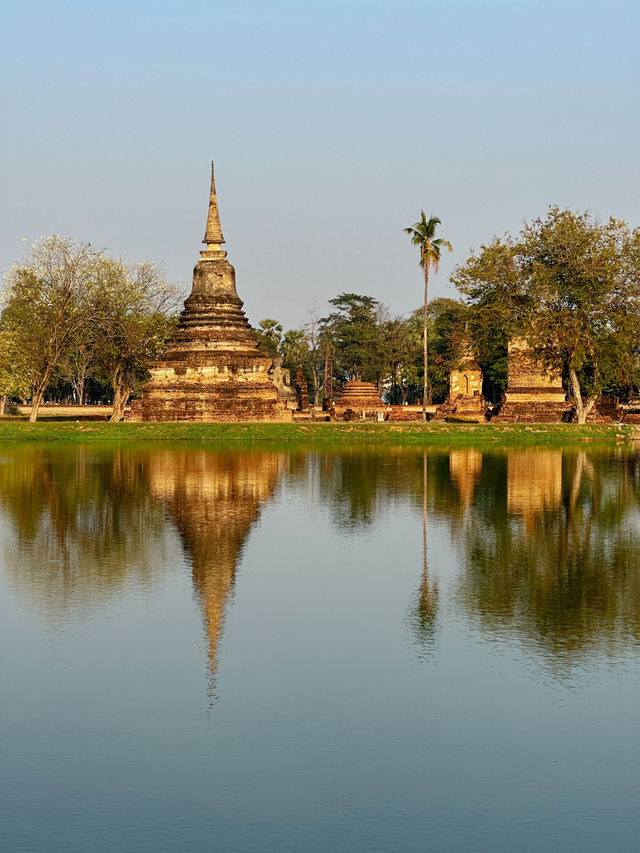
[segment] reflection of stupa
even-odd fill
[[[214,674],[217,667],[217,655],[227,602],[233,590],[237,565],[243,545],[252,526],[258,518],[262,505],[271,498],[280,479],[284,465],[284,454],[266,453],[225,453],[203,450],[171,450],[152,454],[149,459],[149,480],[152,493],[163,501],[182,538],[186,550],[191,558],[194,588],[200,601],[207,631],[210,672]]]
[[[449,458],[450,479],[456,483],[461,503],[465,508],[471,506],[476,485],[482,468],[483,454],[475,449],[460,449],[451,451]]]
[[[532,524],[536,517],[546,510],[555,509],[560,505],[562,494],[562,451],[529,450],[518,452],[510,452],[508,458],[507,507],[511,513],[523,516],[528,527]]]

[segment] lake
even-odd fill
[[[348,449],[339,452],[225,451],[175,442],[170,445],[3,445],[0,449],[0,820],[4,849],[61,851],[196,850],[247,851],[629,851],[638,849],[640,818],[640,455],[624,445],[603,450]]]

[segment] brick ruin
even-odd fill
[[[176,330],[169,340],[161,357],[149,366],[151,379],[143,388],[141,399],[133,401],[129,417],[131,421],[274,421],[291,420],[291,413],[281,398],[269,372],[273,360],[258,349],[258,339],[248,322],[236,290],[234,269],[221,246],[225,242],[221,228],[212,162],[210,201],[203,251],[194,269],[192,290],[185,302]]]
[[[295,386],[297,401],[297,410],[303,412],[307,412],[310,408],[308,392],[308,384],[301,365],[298,365],[296,372]]]
[[[337,419],[351,420],[359,418],[383,420],[388,407],[383,403],[376,386],[372,383],[355,380],[350,380],[345,383],[342,394],[335,404],[335,415]]]
[[[533,358],[532,351],[526,339],[518,338],[510,341],[508,348],[508,384],[504,400],[497,415],[493,416],[492,421],[508,423],[521,422],[560,422],[567,419],[573,407],[567,400],[560,373],[544,373]]]
[[[473,355],[468,347],[461,363],[457,368],[450,371],[449,384],[449,395],[443,404],[437,408],[434,418],[436,420],[458,419],[476,422],[485,420],[487,409],[482,391],[483,381],[483,374]]]

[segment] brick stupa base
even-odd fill
[[[335,405],[335,414],[337,419],[349,419],[365,416],[379,417],[379,412],[383,417],[387,408],[379,396],[376,386],[372,383],[350,380],[345,383],[342,395]]]

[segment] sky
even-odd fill
[[[372,295],[388,306],[392,317],[420,306],[423,286],[417,251],[403,230],[424,212],[441,217],[440,234],[454,245],[430,286],[432,296],[456,296],[448,275],[480,245],[544,213],[551,203],[589,211],[602,218],[613,215],[640,226],[640,4],[635,0],[536,0],[384,0],[290,0],[68,1],[1,2],[0,7],[0,269],[5,271],[25,254],[25,244],[51,233],[70,235],[130,260],[153,259],[188,293],[206,222],[210,161],[214,159],[222,225],[239,292],[251,323],[273,316],[289,329],[307,321],[310,308],[328,314],[327,300],[343,291]]]

